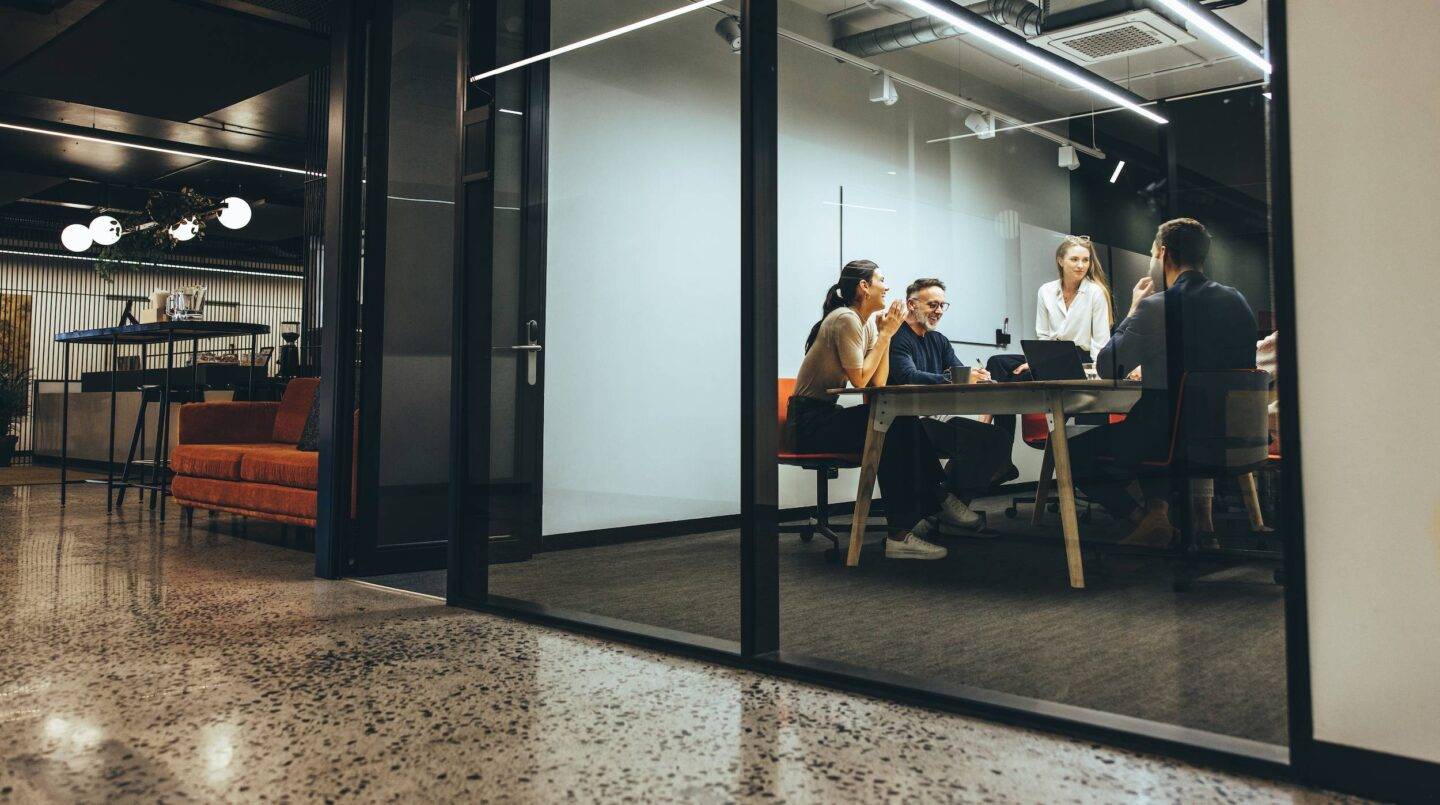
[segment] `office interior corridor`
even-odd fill
[[[962,717],[838,692],[443,606],[432,598],[313,578],[313,557],[254,524],[244,529],[230,517],[158,520],[137,505],[105,515],[99,487],[76,485],[67,508],[57,506],[58,486],[0,488],[0,653],[0,802],[94,801],[120,796],[149,800],[254,801],[264,799],[483,801],[824,801],[1331,801],[1329,795]]]

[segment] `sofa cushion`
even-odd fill
[[[294,445],[276,443],[268,445],[253,445],[243,453],[239,467],[239,480],[251,482],[314,490],[318,485],[318,453],[299,451]]]
[[[270,447],[271,443],[259,444],[181,444],[172,449],[170,460],[172,469],[180,475],[222,480],[239,480],[241,476],[241,459],[248,450],[256,448],[264,449]]]
[[[293,445],[299,441],[314,398],[318,389],[319,378],[295,378],[289,381],[275,416],[272,439],[277,442],[284,442]]]
[[[175,478],[171,488],[177,502],[209,503],[244,512],[281,515],[313,522],[316,516],[316,493],[312,490],[240,481],[226,481],[181,475]]]
[[[312,403],[300,437],[296,446],[298,450],[310,452],[318,452],[319,446],[318,420],[319,416],[319,402],[318,394],[312,398]]]

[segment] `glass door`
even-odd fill
[[[461,174],[464,227],[457,279],[458,441],[466,447],[458,465],[449,599],[464,605],[526,607],[735,646],[740,638],[741,451],[740,66],[733,18],[719,9],[660,0],[506,0],[471,4]]]
[[[393,0],[376,4],[371,28],[365,178],[365,219],[358,364],[355,493],[349,573],[367,576],[426,573],[438,574],[445,566],[448,511],[452,329],[450,315],[456,228],[456,62],[459,52],[460,0]]]

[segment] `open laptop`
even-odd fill
[[[1070,380],[1081,380],[1086,379],[1079,352],[1073,341],[1037,340],[1022,340],[1021,345],[1033,379],[1039,381]]]

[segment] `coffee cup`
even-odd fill
[[[947,370],[947,376],[951,384],[968,384],[972,382],[972,368],[964,365],[956,365]]]

